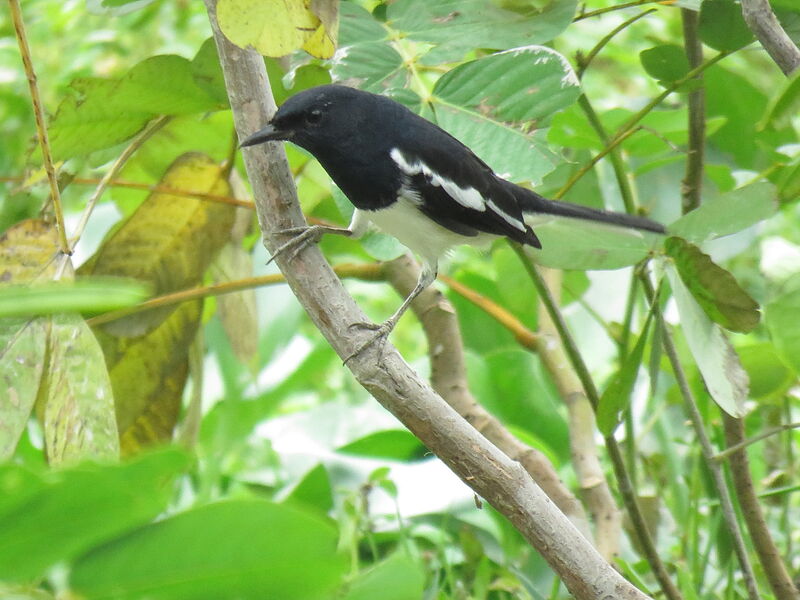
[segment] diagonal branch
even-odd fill
[[[359,383],[402,422],[471,488],[501,512],[544,557],[576,598],[586,600],[606,597],[639,600],[647,597],[618,574],[553,504],[519,464],[509,458],[475,430],[414,373],[389,344],[382,350],[373,345],[348,361],[348,366]],[[368,341],[371,333],[351,327],[365,318],[317,249],[311,247],[292,258],[277,256],[276,261],[292,290],[317,327],[341,357],[349,356]],[[205,0],[224,75],[237,130],[241,137],[264,125],[275,110],[263,60],[257,53],[236,48],[223,36],[216,21],[216,0]],[[244,154],[245,164],[255,196],[258,217],[268,248],[275,249],[277,241],[270,232],[304,224],[285,155],[279,145],[270,143],[266,147],[247,150]]]
[[[746,23],[773,60],[787,76],[800,66],[800,50],[784,30],[770,7],[768,0],[741,0],[742,12]]]

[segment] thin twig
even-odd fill
[[[573,174],[570,178],[554,195],[554,199],[560,199],[576,184],[578,180],[594,167],[600,160],[613,151],[624,141],[642,129],[637,127],[630,130],[623,135],[611,142]]]
[[[151,136],[165,125],[172,118],[169,116],[161,116],[156,119],[129,144],[120,155],[106,174],[100,180],[95,190],[92,195],[88,200],[74,233],[70,241],[70,253],[74,250],[75,246],[80,239],[96,204],[104,192],[108,184],[119,172],[131,157]]]
[[[723,518],[730,534],[735,552],[741,568],[748,594],[751,600],[757,600],[761,598],[757,588],[755,576],[747,552],[729,489],[719,463],[714,460],[715,451],[705,430],[702,417],[682,366],[670,332],[667,328],[662,312],[658,308],[654,308],[662,330],[662,344],[672,367],[681,396],[701,447],[701,451],[716,487],[719,495]],[[640,279],[651,306],[654,301],[654,292],[651,282],[643,272]]]
[[[37,79],[32,61],[30,49],[25,32],[25,28],[20,6],[18,0],[9,0],[10,9],[23,64],[29,85],[39,144],[41,148],[44,167],[49,181],[51,198],[58,231],[58,239],[60,251],[66,255],[71,255],[71,250],[66,237],[64,216],[55,168],[52,157],[42,103],[38,90]]]
[[[615,11],[647,4],[656,3],[664,5],[669,5],[674,3],[674,0],[634,0],[629,2],[610,6],[598,9],[588,12],[582,12],[572,20],[575,22]]]
[[[651,8],[643,12],[628,19],[616,27],[599,41],[585,57],[580,52],[576,58],[577,69],[576,74],[579,80],[582,79],[584,73],[593,60],[597,55],[616,35],[641,18],[651,13],[656,12],[656,8]]]
[[[682,213],[685,214],[698,207],[701,201],[704,167],[705,133],[705,90],[702,84],[702,74],[698,74],[694,79],[699,84],[698,88],[691,91],[688,96],[688,149],[685,173],[681,188],[682,204]],[[690,68],[695,68],[702,64],[703,57],[702,46],[698,33],[699,15],[697,11],[682,8],[681,13],[684,37],[684,46]]]

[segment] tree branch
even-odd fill
[[[786,33],[777,19],[770,6],[768,0],[741,0],[742,11],[745,22],[767,52],[783,72],[787,76],[800,66],[800,50]]]
[[[622,525],[622,513],[617,506],[607,481],[599,457],[595,440],[596,424],[594,412],[580,381],[571,367],[554,322],[540,299],[538,330],[541,337],[538,354],[552,378],[567,409],[572,463],[596,528],[596,545],[603,556],[610,560],[619,554]],[[560,272],[542,268],[544,283],[553,290],[560,289]]]
[[[403,423],[468,485],[503,514],[544,557],[576,598],[586,600],[606,597],[630,599],[648,598],[618,574],[554,505],[518,463],[510,459],[475,430],[414,373],[389,344],[383,350],[373,344],[348,361],[348,366],[360,384]],[[372,334],[352,326],[366,318],[345,290],[317,248],[309,247],[294,257],[277,256],[276,261],[292,290],[315,324],[341,358],[348,356],[363,346]],[[275,109],[262,57],[252,51],[244,51],[232,45],[220,32],[216,19],[216,0],[205,0],[224,75],[237,130],[242,137],[268,122]],[[285,155],[279,144],[270,143],[266,146],[245,150],[244,161],[254,193],[258,217],[268,249],[275,250],[277,243],[272,232],[304,224]]]
[[[421,323],[428,341],[431,366],[431,385],[463,418],[513,460],[518,461],[558,507],[578,528],[588,540],[593,540],[588,519],[581,503],[560,479],[553,465],[543,453],[523,443],[513,436],[503,424],[480,405],[469,391],[463,349],[463,343],[457,317],[452,305],[435,286],[430,286],[416,298],[411,307]],[[405,298],[414,287],[419,277],[419,267],[407,254],[383,266],[387,281]],[[611,558],[600,549],[604,557]]]
[[[750,474],[750,468],[746,450],[742,447],[730,454],[729,463],[737,498],[755,549],[769,584],[777,600],[799,600],[800,590],[794,585],[767,526]],[[726,445],[730,447],[739,445],[745,441],[744,421],[733,417],[723,412],[723,417]]]

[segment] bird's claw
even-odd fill
[[[350,325],[349,328],[358,328],[367,329],[375,332],[369,339],[344,359],[343,364],[346,365],[352,359],[377,342],[379,342],[379,363],[383,357],[383,348],[387,340],[388,336],[394,328],[395,323],[390,319],[380,324],[369,322],[357,322]]]
[[[274,232],[272,235],[290,235],[294,236],[275,250],[266,264],[272,263],[278,256],[290,250],[292,251],[288,259],[293,260],[307,245],[318,243],[323,232],[315,226],[303,226],[289,228]]]

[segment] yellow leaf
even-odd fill
[[[243,48],[252,47],[263,55],[277,57],[286,55],[300,48],[319,58],[330,58],[334,52],[337,26],[336,11],[336,1],[329,0],[220,0],[217,6],[217,17],[221,30],[233,43]]]

